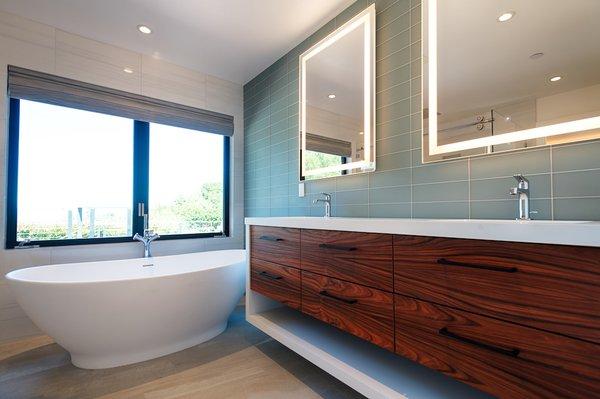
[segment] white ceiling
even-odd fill
[[[307,101],[309,105],[341,115],[362,120],[364,103],[364,51],[363,40],[365,28],[361,25],[337,41],[314,56],[307,61]],[[336,94],[335,99],[329,99],[328,94]]]
[[[0,0],[0,10],[12,13],[50,25],[66,31],[138,52],[155,56],[177,64],[239,83],[247,82],[314,32],[355,1],[353,0],[92,0]],[[140,24],[146,24],[155,31],[150,35],[141,35],[135,27]]]

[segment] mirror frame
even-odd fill
[[[355,169],[361,169],[361,173],[374,171],[376,165],[375,158],[376,138],[375,134],[376,126],[375,89],[376,79],[376,16],[375,3],[368,7],[304,52],[299,57],[299,116],[300,138],[300,152],[299,156],[300,166],[300,181],[305,180],[307,176],[316,176],[327,173]],[[341,38],[363,24],[365,30],[364,39],[364,86],[363,95],[364,111],[364,160],[306,171],[302,155],[306,152],[306,128],[307,124],[306,109],[306,64],[308,60],[327,48]]]
[[[423,26],[427,26],[427,30],[423,29],[423,39],[427,40],[428,50],[426,55],[422,50],[422,73],[427,67],[427,77],[429,104],[423,104],[422,109],[429,108],[428,116],[429,120],[428,125],[429,145],[428,144],[429,155],[437,155],[478,148],[527,140],[579,132],[600,128],[600,116],[586,118],[573,121],[565,122],[507,133],[495,136],[490,136],[442,145],[438,145],[437,135],[438,119],[438,107],[437,96],[438,90],[437,73],[438,69],[437,54],[437,32],[438,0],[423,0],[422,18],[424,22]],[[423,146],[422,157],[424,162],[440,162],[438,161],[426,161]],[[425,76],[422,84],[425,85]],[[421,87],[424,93],[425,87]],[[422,134],[426,133],[424,128]]]

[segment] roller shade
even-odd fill
[[[229,136],[233,136],[233,117],[228,115],[178,104],[79,81],[13,66],[8,66],[8,93],[10,97],[41,102],[80,109],[138,120],[157,123]]]
[[[309,151],[319,152],[329,154],[337,155],[343,157],[352,157],[352,147],[350,142],[331,138],[309,133],[306,133],[306,149]]]

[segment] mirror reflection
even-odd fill
[[[369,161],[373,158],[372,137],[365,138],[365,131],[369,135],[374,133],[371,128],[372,116],[366,114],[370,109],[365,110],[365,95],[370,101],[372,86],[365,84],[373,70],[366,70],[367,62],[371,56],[371,49],[364,45],[370,34],[370,26],[365,23],[350,23],[342,27],[337,36],[326,38],[301,56],[301,77],[303,89],[301,95],[301,124],[303,148],[301,152],[302,168],[302,179],[316,179],[364,172],[374,167]],[[366,154],[365,148],[369,148],[372,153]],[[368,125],[366,130],[365,121]]]
[[[545,0],[511,1],[497,0],[466,0],[440,1],[428,0],[424,13],[424,41],[423,136],[423,158],[424,162],[600,138],[600,47],[597,43],[600,33],[597,17],[600,13],[600,0],[573,0],[566,2],[549,2]],[[434,31],[437,42],[437,75],[431,78],[429,46]],[[431,116],[430,84],[437,85],[437,112]],[[431,128],[436,125],[437,153],[431,153]],[[433,3],[437,8],[435,26],[431,26],[427,13]]]

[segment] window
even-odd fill
[[[152,123],[150,127],[150,169],[149,202],[151,206],[149,216],[151,227],[162,234],[184,234],[222,232],[223,227],[223,188],[224,142],[221,136],[206,134],[200,134],[196,131]]]
[[[160,234],[162,239],[207,237],[228,234],[229,148],[229,136],[210,133],[40,102],[10,98],[7,228],[6,248],[11,248],[26,240],[42,246],[129,241],[136,232],[143,234],[143,217],[138,214],[138,204],[143,204],[148,216],[148,226]]]
[[[20,106],[18,173],[17,241],[28,239],[33,241],[81,238],[112,237],[125,237],[131,235],[131,207],[133,203],[132,177],[133,169],[133,122],[123,118],[30,101],[22,100]]]

